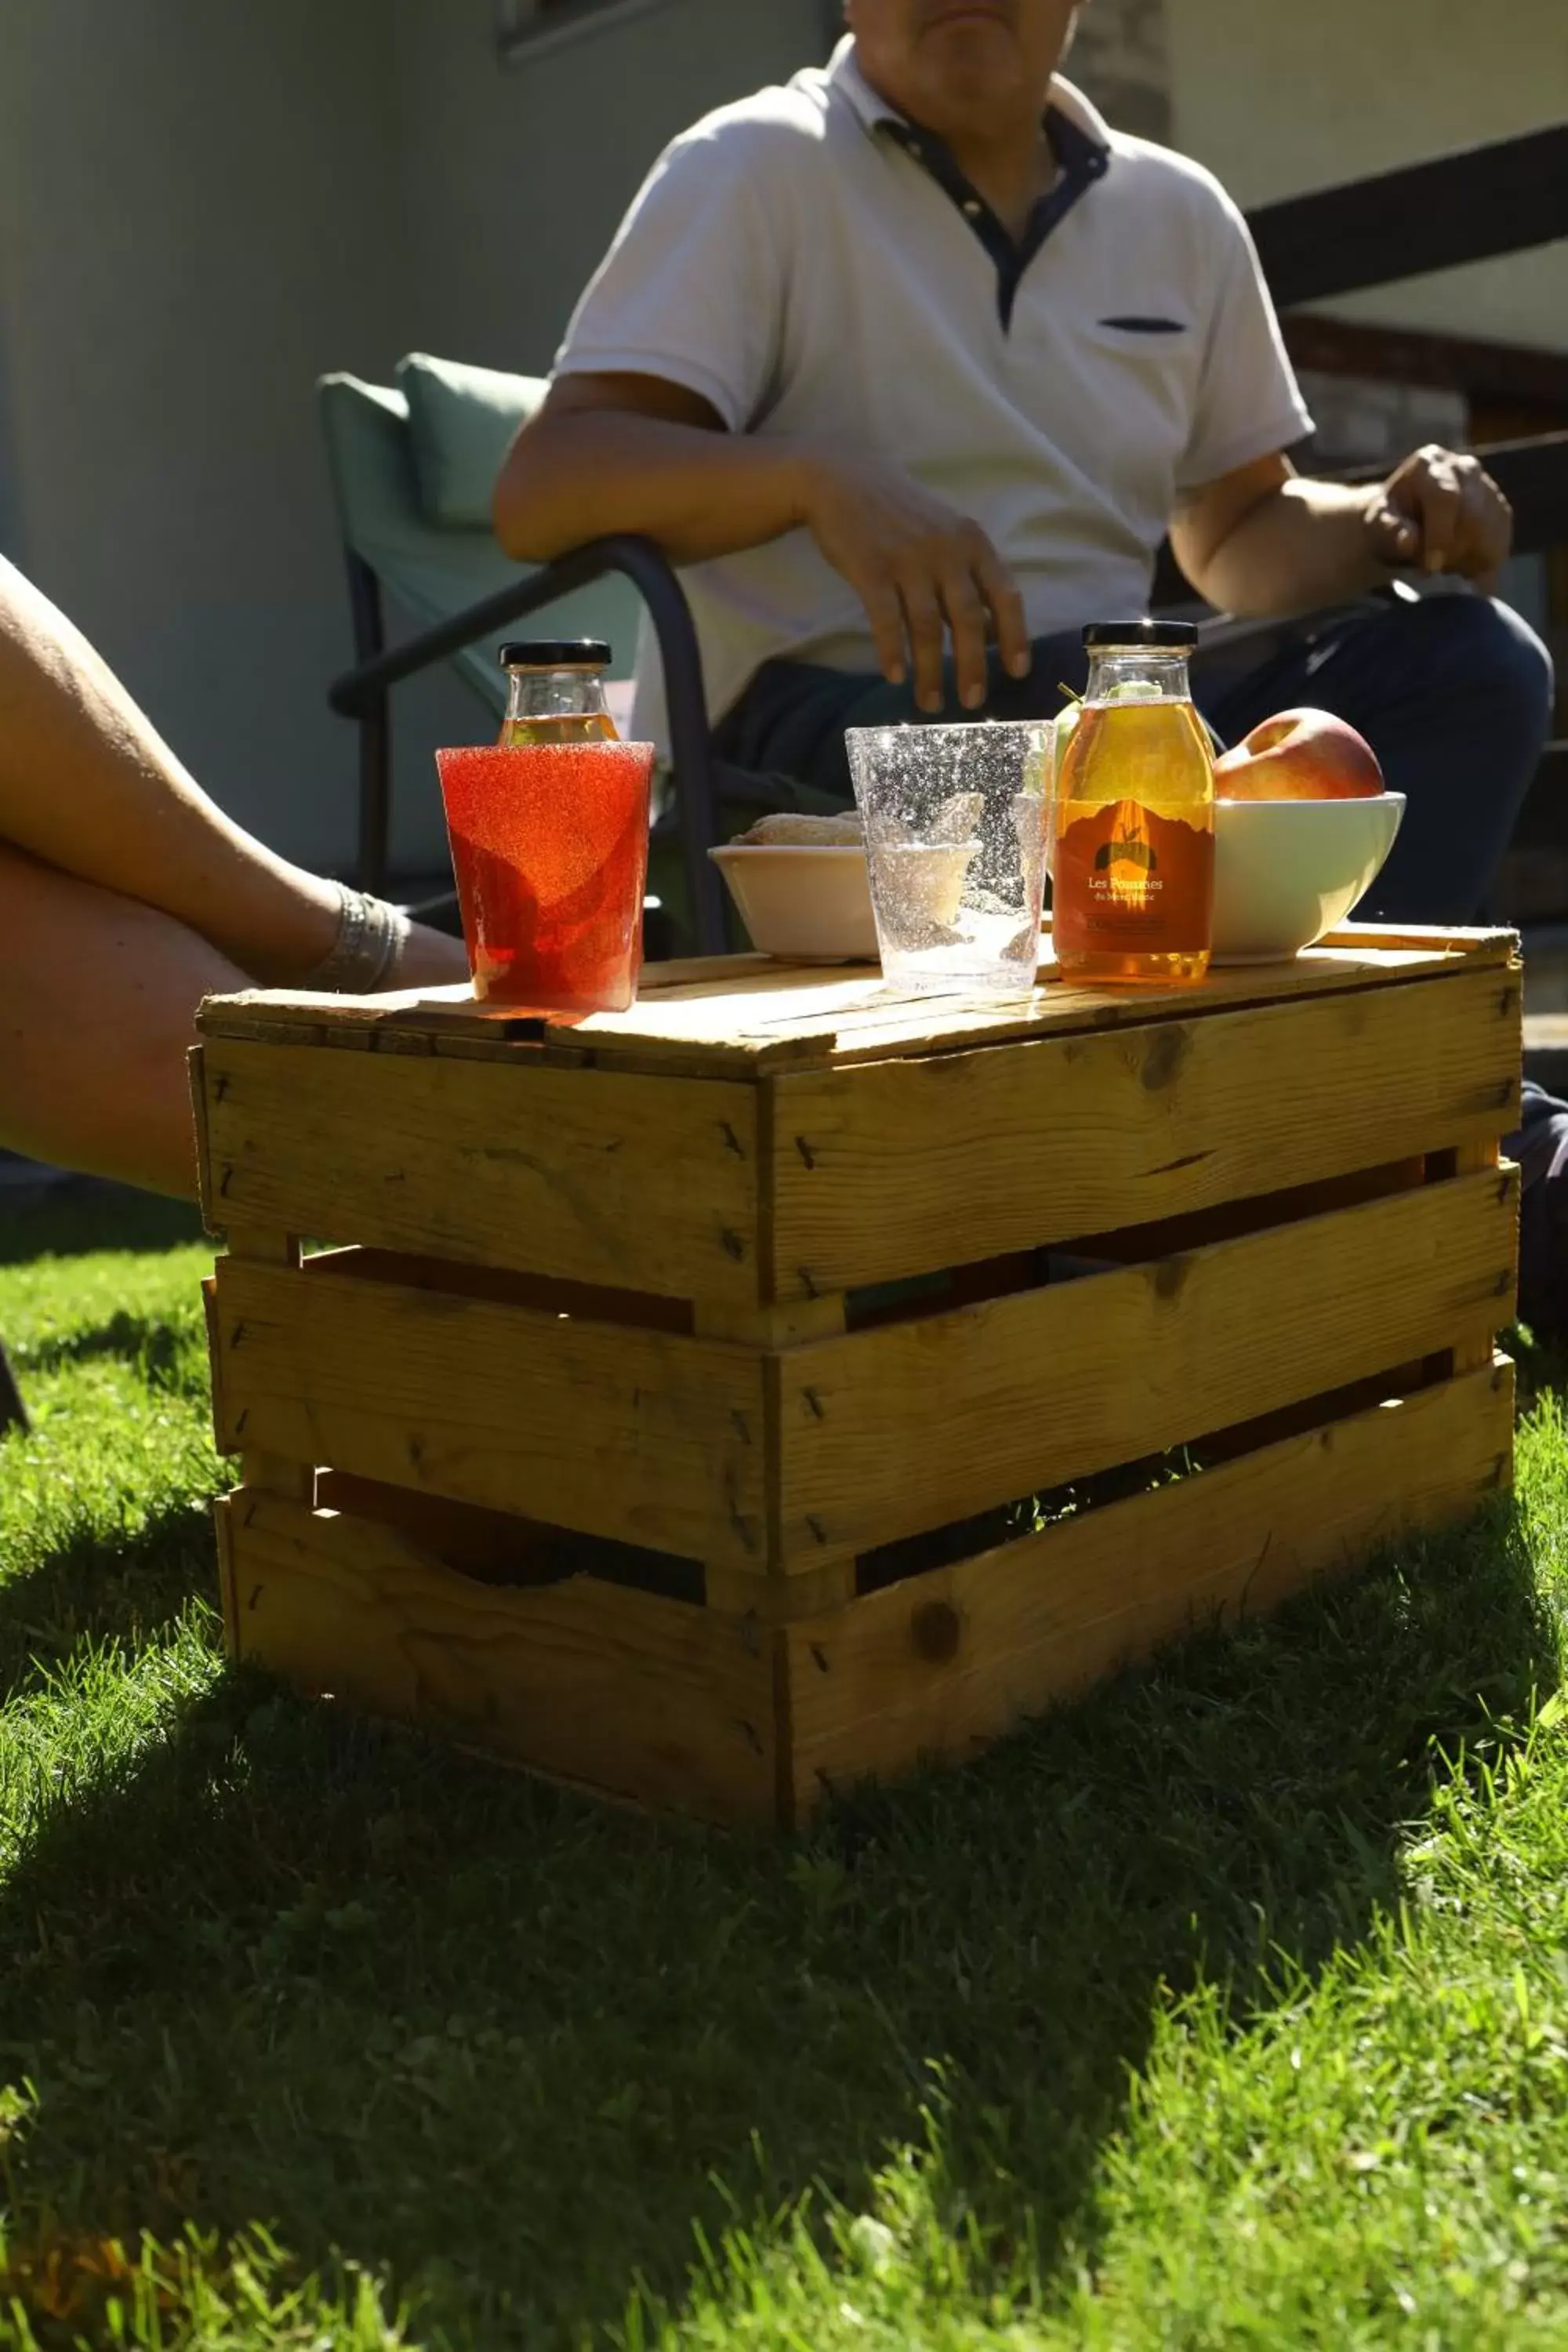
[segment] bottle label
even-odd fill
[[[1202,951],[1212,946],[1214,835],[1211,828],[1164,816],[1141,803],[1122,800],[1098,804],[1075,816],[1069,804],[1056,847],[1052,929],[1058,947],[1069,952],[1094,950],[1155,953]]]

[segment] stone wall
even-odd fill
[[[1306,462],[1331,467],[1366,465],[1392,466],[1427,441],[1462,446],[1468,435],[1468,405],[1462,393],[1440,387],[1415,385],[1302,369],[1299,375],[1317,431],[1302,455]]]
[[[1090,0],[1081,12],[1066,70],[1117,129],[1169,144],[1173,117],[1163,0]]]

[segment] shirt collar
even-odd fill
[[[827,87],[841,95],[868,130],[905,122],[905,118],[872,87],[858,66],[853,35],[846,33],[836,47],[826,71]],[[1048,94],[1047,106],[1057,110],[1095,145],[1109,152],[1114,135],[1106,121],[1080,90],[1058,74],[1053,76]]]

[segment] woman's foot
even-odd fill
[[[384,987],[395,989],[422,989],[467,982],[469,976],[466,950],[463,941],[416,921],[410,925]]]
[[[461,942],[412,919],[400,907],[341,881],[329,885],[336,908],[328,952],[303,971],[274,982],[306,992],[360,996],[460,983],[467,976],[467,959]]]

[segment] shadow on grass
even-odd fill
[[[74,1364],[111,1358],[125,1361],[153,1388],[189,1395],[193,1345],[191,1333],[171,1320],[167,1310],[140,1312],[121,1308],[101,1324],[65,1334],[33,1339],[18,1355],[19,1365],[30,1374],[46,1374]]]
[[[78,1529],[33,1570],[0,1580],[0,1707],[80,1653],[83,1643],[132,1654],[168,1633],[192,1594],[216,1600],[213,1521],[206,1506],[184,1501],[152,1515],[133,1535]]]
[[[1420,1815],[1444,1754],[1497,1746],[1555,1664],[1513,1521],[1504,1511],[1226,1639],[1200,1633],[1156,1664],[1031,1727],[973,1767],[851,1799],[793,1844],[657,1825],[295,1702],[249,1675],[227,1675],[121,1774],[50,1814],[0,1899],[0,2078],[31,2077],[41,2104],[11,2163],[21,2227],[172,2233],[186,2217],[225,2231],[261,2219],[308,2264],[346,2256],[392,2273],[425,2340],[565,2345],[619,2315],[636,2277],[679,2300],[699,2219],[709,2232],[793,2200],[813,2180],[856,2206],[892,2143],[923,2138],[922,2108],[941,2105],[944,2194],[998,2243],[1035,2241],[1047,2267],[1066,2229],[1084,2230],[1097,2152],[1117,2125],[1159,2000],[1205,1971],[1229,1979],[1238,2016],[1263,1995],[1280,1950],[1313,1969],[1393,1896],[1402,1825]]]
[[[24,1207],[5,1207],[0,1216],[0,1265],[22,1264],[45,1255],[68,1257],[108,1250],[159,1252],[203,1239],[200,1212],[192,1204],[98,1180],[85,1180]]]
[[[1568,1394],[1568,1339],[1558,1335],[1538,1338],[1525,1327],[1516,1325],[1500,1342],[1516,1362],[1518,1411],[1521,1417],[1529,1413],[1542,1396],[1550,1391]]]

